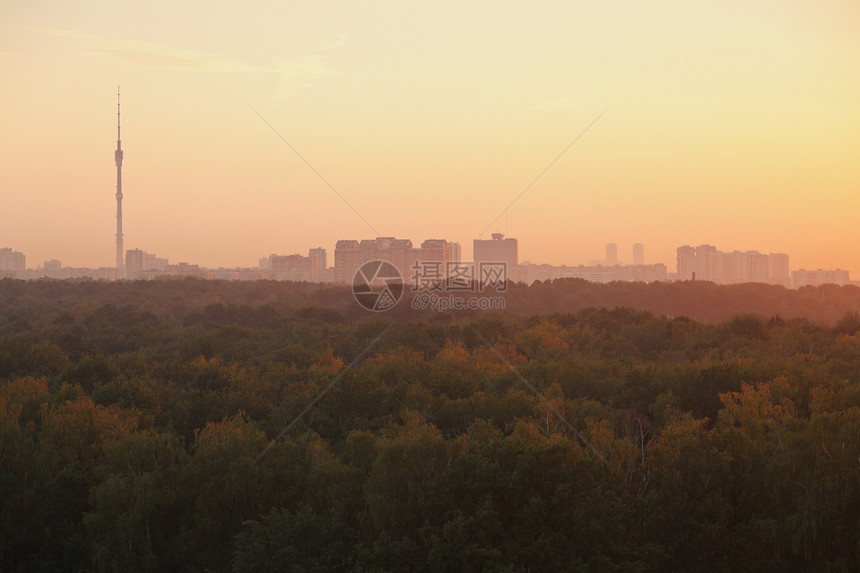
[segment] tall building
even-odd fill
[[[641,243],[635,243],[632,248],[632,265],[644,265],[644,245]]]
[[[518,243],[516,238],[505,238],[504,234],[500,233],[493,233],[490,240],[475,239],[473,245],[473,256],[475,264],[486,263],[498,263],[503,262],[507,264],[509,271],[518,264]]]
[[[117,148],[115,151],[115,162],[117,170],[116,201],[117,199],[116,224],[116,259],[117,277],[121,279],[125,276],[123,268],[123,241],[122,218],[122,176],[123,152],[121,147],[120,126],[120,91],[118,85],[117,100]]]
[[[696,247],[696,257],[695,280],[711,281],[715,279],[719,271],[720,258],[717,251],[716,247],[706,244]]]
[[[695,248],[686,245],[677,248],[677,280],[706,280],[721,284],[766,283],[789,286],[789,258],[787,254],[775,253],[766,255],[754,250],[723,252],[710,245],[701,245]]]
[[[169,261],[165,258],[160,258],[155,254],[146,252],[140,249],[132,249],[126,251],[125,262],[125,278],[131,279],[150,278],[156,276],[165,271],[169,265]],[[146,272],[146,276],[142,275]]]
[[[361,253],[359,250],[359,242],[355,240],[340,240],[336,242],[334,253],[335,282],[344,283],[352,283],[355,273],[361,264]]]
[[[769,261],[768,256],[756,251],[746,251],[744,255],[746,271],[743,277],[744,282],[769,283]]]
[[[676,248],[676,269],[679,280],[695,280],[696,276],[696,248],[686,245]]]
[[[327,269],[327,256],[326,249],[322,247],[309,249],[309,257],[316,259],[317,263],[316,264],[317,271],[321,276]],[[313,279],[317,281],[317,276]]]
[[[16,273],[24,273],[26,270],[26,258],[24,254],[20,252],[14,251],[10,248],[5,248],[0,248],[0,271]]]
[[[362,263],[372,260],[384,260],[393,264],[400,272],[404,282],[409,279],[416,257],[411,239],[398,239],[394,237],[382,237],[382,238],[362,240],[358,246],[361,252]]]
[[[151,253],[144,253],[144,262],[143,266],[144,270],[151,270],[156,268],[156,260],[157,258],[155,254]]]
[[[448,242],[448,261],[454,263],[458,263],[462,261],[462,254],[461,247],[460,243],[456,242]]]
[[[780,253],[773,253],[768,256],[768,281],[772,284],[781,285],[786,287],[790,287],[791,281],[789,263],[789,258],[788,254]]]
[[[43,265],[43,273],[45,277],[51,278],[58,279],[62,278],[62,263],[58,260],[54,259],[49,261],[45,261]]]
[[[606,246],[606,263],[609,267],[618,264],[617,243],[608,243]]]
[[[147,253],[139,249],[131,249],[126,252],[125,265],[125,278],[135,278],[135,275],[145,270],[146,270],[145,265]]]
[[[444,278],[447,271],[447,264],[450,260],[450,244],[444,239],[426,239],[419,248],[415,248],[411,240],[392,237],[377,237],[376,239],[352,240],[341,240],[336,243],[334,255],[334,271],[332,281],[351,284],[359,267],[369,261],[380,260],[389,262],[398,269],[405,283],[411,282],[419,262],[440,263],[438,268]],[[424,267],[417,271],[423,273]]]
[[[421,284],[422,278],[426,278],[440,280],[447,278],[450,259],[450,251],[448,242],[443,239],[428,239],[422,243],[420,249],[415,249],[415,261],[416,265],[404,278],[416,287]]]
[[[719,280],[714,277],[715,282],[720,282],[724,284],[731,284],[747,282],[746,278],[749,273],[746,254],[736,250],[730,253],[726,252],[718,252],[720,275]]]

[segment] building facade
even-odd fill
[[[514,238],[505,238],[504,234],[500,233],[493,233],[490,240],[475,239],[473,245],[473,258],[476,265],[483,263],[506,263],[511,270],[518,264],[518,241]]]
[[[462,261],[462,251],[460,243],[456,242],[448,242],[448,249],[449,251],[448,256],[448,260],[453,263],[458,263]]]
[[[700,245],[696,247],[685,245],[676,249],[676,267],[678,280],[700,280],[716,282],[720,284],[767,283],[789,287],[789,258],[787,254],[781,253],[763,254],[757,251],[741,251],[723,252],[710,245]]]
[[[5,248],[0,248],[0,272],[7,272],[13,274],[23,274],[26,270],[26,258],[24,254],[20,252],[14,251],[10,248]]]
[[[605,260],[607,265],[612,266],[619,263],[618,258],[618,248],[616,243],[609,243],[606,245],[605,252],[606,256]]]
[[[415,248],[411,240],[392,237],[377,237],[376,239],[352,240],[341,240],[336,243],[334,257],[334,282],[352,283],[356,272],[364,263],[375,260],[387,261],[397,268],[405,283],[417,282],[418,278],[415,274],[424,274],[430,268],[437,269],[443,279],[447,277],[448,265],[451,260],[451,244],[444,239],[426,239],[419,248]]]
[[[843,286],[851,283],[848,270],[837,269],[827,270],[811,270],[799,269],[791,272],[791,287],[795,289],[807,286],[836,285]]]
[[[632,265],[645,265],[644,247],[643,243],[634,243],[632,247]]]

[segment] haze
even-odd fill
[[[25,253],[29,267],[55,257],[68,266],[112,266],[114,255],[116,85],[123,86],[123,173],[125,246],[207,266],[251,266],[266,254],[302,252],[320,245],[332,252],[336,239],[377,236],[257,115],[258,111],[381,234],[421,240],[438,237],[460,242],[468,259],[473,239],[605,108],[609,110],[485,235],[496,229],[520,240],[520,260],[577,265],[602,256],[604,243],[615,242],[624,261],[634,241],[646,244],[646,261],[673,265],[677,245],[711,243],[720,248],[790,253],[792,268],[847,268],[860,273],[857,215],[860,210],[860,3],[848,1],[763,1],[543,2],[532,5],[479,1],[418,4],[398,2],[154,2],[130,4],[97,0],[88,2],[4,2],[0,8],[0,244]]]

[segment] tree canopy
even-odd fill
[[[343,287],[271,282],[242,283],[190,280],[116,283],[0,281],[0,570],[5,571],[758,571],[857,571],[860,558],[860,288],[806,289],[797,292],[759,285],[585,285],[573,280],[511,289],[506,312],[415,312],[405,306],[383,314],[367,313]],[[688,316],[667,309],[697,307]]]

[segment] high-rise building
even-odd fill
[[[768,257],[768,283],[790,287],[791,281],[789,263],[789,255],[782,253],[771,253]]]
[[[134,279],[146,278],[140,274],[145,273],[152,275],[154,271],[164,272],[169,265],[169,261],[165,258],[159,258],[156,254],[148,253],[140,249],[132,249],[126,251],[125,264],[125,278]]]
[[[632,265],[644,265],[644,245],[641,243],[634,243],[632,250]]]
[[[456,263],[461,262],[462,258],[462,254],[461,247],[460,243],[456,242],[448,242],[448,258],[449,262]]]
[[[504,234],[500,233],[493,233],[490,240],[475,239],[473,245],[473,256],[475,264],[486,263],[505,263],[511,271],[518,263],[518,243],[516,238],[505,238]]]
[[[731,284],[747,282],[746,278],[749,271],[745,254],[737,250],[730,253],[718,251],[716,256],[719,257],[719,262],[720,276],[713,279],[724,284]]]
[[[54,259],[55,260],[45,261],[43,265],[43,273],[45,277],[51,278],[58,279],[62,278],[62,265],[61,261]]]
[[[769,263],[768,256],[756,251],[748,251],[744,253],[746,271],[742,281],[747,282],[765,283],[769,282]]]
[[[24,254],[20,252],[14,251],[10,248],[5,248],[0,248],[0,271],[16,273],[24,273],[26,270],[26,258]]]
[[[434,279],[441,280],[447,278],[450,259],[450,251],[448,242],[443,239],[428,239],[422,243],[420,249],[415,249],[415,265],[408,275],[403,276],[407,282],[411,283],[417,288],[421,283],[422,278]]]
[[[152,270],[156,268],[156,260],[157,258],[155,254],[149,253],[144,253],[144,259],[143,270]]]
[[[716,247],[706,244],[696,247],[696,280],[713,281],[719,273],[719,269],[720,259]]]
[[[418,262],[438,262],[440,272],[445,276],[450,255],[450,245],[445,239],[429,239],[423,242],[420,248],[414,248],[412,241],[408,239],[398,239],[394,237],[377,237],[376,239],[352,240],[341,240],[336,243],[334,257],[334,271],[332,280],[336,282],[351,283],[359,267],[368,261],[379,260],[386,261],[394,265],[400,272],[405,283],[410,282],[417,271],[422,273],[424,268],[418,269]]]
[[[398,239],[394,237],[381,237],[379,238],[362,240],[359,245],[362,263],[373,260],[382,260],[390,262],[399,270],[404,281],[407,281],[412,272],[412,268],[417,258],[411,239]]]
[[[139,249],[132,249],[127,251],[126,250],[125,265],[125,278],[131,279],[136,277],[134,276],[145,270],[146,257],[147,253]]]
[[[701,245],[694,248],[686,245],[677,248],[677,280],[704,280],[716,282],[720,284],[759,283],[779,284],[785,286],[789,286],[789,255],[777,253],[766,255],[754,250],[744,251],[723,252],[710,245]]]
[[[473,245],[474,271],[474,280],[482,284],[496,283],[500,285],[509,282],[524,282],[523,271],[519,264],[517,238],[507,238],[501,233],[493,233],[490,240],[475,239]]]
[[[318,275],[324,274],[327,269],[327,256],[326,249],[322,247],[309,249],[309,257],[316,259],[316,267]],[[319,279],[319,275],[313,279],[315,281]]]
[[[613,266],[618,264],[617,243],[608,243],[606,246],[606,264],[609,266]]]
[[[344,283],[352,283],[355,273],[361,264],[361,253],[359,250],[359,242],[355,240],[340,240],[336,242],[334,254],[335,282]]]
[[[676,270],[679,280],[696,280],[696,248],[687,245],[676,248]]]

